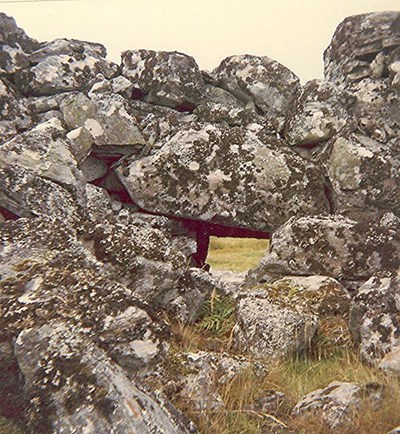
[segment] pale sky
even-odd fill
[[[14,17],[19,25],[31,36],[41,41],[64,37],[100,42],[106,46],[109,58],[119,63],[121,51],[141,48],[172,51],[177,50],[193,56],[201,68],[210,70],[217,66],[223,58],[233,54],[245,54],[266,55],[282,63],[296,73],[304,82],[313,78],[322,78],[323,70],[322,53],[329,43],[336,27],[346,16],[367,12],[389,10],[400,10],[400,0],[64,0],[48,1],[16,0],[10,1],[0,0],[0,11]]]

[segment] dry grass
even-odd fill
[[[264,376],[257,375],[250,369],[236,376],[232,381],[223,385],[215,383],[216,390],[223,399],[225,407],[214,411],[195,412],[188,401],[180,402],[171,397],[177,407],[186,413],[197,425],[202,434],[236,434],[285,433],[323,434],[338,433],[337,429],[332,431],[318,416],[308,415],[302,418],[291,418],[289,409],[294,406],[302,396],[314,390],[324,388],[334,381],[341,381],[362,383],[377,382],[385,385],[386,390],[385,399],[380,409],[374,410],[366,404],[358,411],[350,428],[343,429],[340,433],[347,434],[384,434],[400,424],[400,385],[398,380],[389,377],[380,371],[362,363],[351,343],[340,345],[333,352],[333,347],[326,351],[328,337],[317,339],[316,346],[323,343],[324,350],[313,349],[309,354],[281,360],[269,368]],[[187,326],[172,324],[176,339],[176,352],[185,351],[212,350],[218,352],[229,352],[231,343],[229,334],[223,337],[204,335],[195,325]],[[281,408],[277,413],[267,414],[256,409],[255,402],[268,390],[282,391],[288,399],[288,405]],[[330,322],[326,329],[331,332],[332,327]],[[333,340],[329,345],[333,345],[336,338],[336,332]],[[282,428],[287,425],[288,432]],[[341,325],[341,320],[336,323]]]
[[[228,270],[236,272],[243,272],[255,267],[266,252],[269,246],[269,240],[256,239],[250,238],[223,238],[211,237],[210,242],[209,255],[208,253],[207,261],[211,266],[211,268],[222,270]]]

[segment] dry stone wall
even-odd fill
[[[30,432],[102,432],[180,433],[197,431],[191,423],[162,398],[143,387],[137,378],[155,367],[168,351],[169,328],[162,318],[167,313],[186,323],[194,320],[201,305],[215,288],[225,292],[224,284],[203,269],[210,235],[272,237],[270,250],[247,278],[248,286],[294,276],[333,280],[344,290],[359,291],[352,301],[352,332],[369,362],[375,363],[398,347],[398,286],[400,219],[400,12],[381,12],[350,17],[340,24],[325,54],[325,79],[302,84],[293,72],[266,56],[237,55],[226,58],[212,71],[201,71],[193,58],[183,53],[130,50],[123,53],[120,66],[108,60],[103,45],[66,38],[43,43],[30,38],[10,17],[0,13],[0,306],[2,314],[0,332],[0,354],[5,366],[19,366],[11,382],[20,392],[21,399],[6,399],[0,406],[0,415],[22,419]],[[255,356],[277,358],[276,349],[283,345],[285,355],[309,345],[319,319],[313,314],[280,309],[265,296],[250,296],[239,303],[235,336],[237,347],[250,348]],[[379,341],[378,335],[390,308],[390,337]],[[379,295],[385,302],[378,310],[371,300]],[[378,311],[380,320],[372,325],[368,322]],[[389,298],[397,301],[389,308],[386,303]],[[368,340],[372,332],[379,342]],[[299,327],[304,331],[293,340]],[[265,329],[270,341],[265,345]]]

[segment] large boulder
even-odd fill
[[[140,387],[132,381],[120,366],[107,355],[106,351],[89,340],[87,335],[72,324],[56,321],[51,321],[40,326],[34,326],[21,332],[15,344],[15,353],[18,364],[25,379],[24,392],[30,403],[27,413],[27,424],[28,432],[59,433],[72,432],[82,434],[89,432],[103,434],[109,433],[124,434],[128,432],[153,433],[169,433],[173,434],[195,432],[195,427],[162,398]]]
[[[17,86],[25,96],[31,96],[52,95],[60,92],[73,91],[88,91],[96,80],[97,74],[101,74],[107,78],[111,78],[117,74],[118,70],[117,65],[105,59],[106,51],[100,44],[96,44],[74,40],[59,39],[48,43],[30,55],[30,59],[33,64],[30,68],[19,71],[16,75],[15,80]]]
[[[400,310],[400,280],[398,273],[394,278],[380,278],[373,276],[360,287],[355,296],[352,302],[350,313],[350,326],[354,339],[360,346],[360,353],[364,360],[371,364],[378,365],[382,358],[393,351],[398,349],[400,345],[400,324],[399,320]],[[384,368],[389,359],[386,359],[382,367]]]
[[[341,90],[333,84],[322,80],[311,80],[304,85],[301,92],[293,103],[286,118],[285,129],[285,137],[291,146],[307,146],[326,141],[343,130],[353,130],[355,126],[350,110],[351,106],[355,102],[355,98],[347,92]]]
[[[228,91],[245,104],[251,102],[274,124],[276,129],[281,130],[285,116],[296,96],[300,91],[300,83],[298,77],[291,71],[279,63],[271,59],[266,56],[262,57],[250,55],[243,55],[239,56],[232,56],[225,59],[220,64],[212,73],[215,81],[222,88]]]
[[[236,313],[237,322],[233,330],[233,337],[234,347],[238,350],[259,358],[264,358],[270,361],[300,353],[309,347],[318,325],[318,318],[306,309],[302,309],[292,306],[284,306],[271,299],[266,291],[256,291],[245,296],[239,301]]]
[[[373,70],[377,63],[384,63],[386,59],[391,59],[391,52],[400,46],[400,12],[396,11],[391,11],[387,12],[377,12],[352,16],[345,19],[338,27],[335,32],[331,43],[324,54],[325,70],[325,78],[339,85],[359,81],[365,78],[372,76]]]
[[[333,143],[328,166],[328,172],[332,185],[333,200],[335,205],[335,211],[353,218],[362,219],[366,216],[372,219],[378,219],[384,212],[391,212],[400,217],[400,195],[399,191],[400,179],[399,171],[400,165],[396,153],[374,140],[361,135],[353,135],[349,137],[338,137]]]
[[[306,163],[292,151],[260,141],[254,133],[239,128],[223,129],[212,125],[196,124],[192,123],[183,128],[164,144],[162,148],[150,156],[132,161],[126,160],[117,170],[118,175],[134,202],[144,209],[152,212],[259,230],[268,231],[274,230],[292,216],[314,215],[328,212],[328,203],[324,194],[324,177],[319,167],[312,163]]]
[[[204,98],[206,89],[202,75],[196,62],[192,57],[178,52],[172,52],[145,50],[129,50],[122,53],[122,75],[129,79],[133,84],[132,97],[135,99],[143,100],[149,103],[163,105],[174,108],[180,111],[192,111]]]
[[[261,260],[259,266],[249,272],[248,282],[254,284],[261,281],[268,281],[287,275],[300,275],[309,276],[317,274],[329,276],[347,283],[365,281],[374,274],[389,275],[395,273],[400,266],[399,253],[399,228],[393,215],[387,214],[377,223],[364,221],[358,222],[339,215],[335,216],[292,218],[278,229],[273,235],[270,250]]]

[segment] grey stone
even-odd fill
[[[13,18],[3,13],[0,13],[0,73],[5,73],[10,74],[29,66],[29,59],[28,54],[40,47],[39,42],[27,36],[23,29],[19,28]]]
[[[332,186],[333,199],[336,212],[357,219],[362,219],[364,215],[376,220],[386,212],[391,212],[400,217],[400,204],[399,187],[400,183],[398,159],[393,151],[373,139],[359,135],[353,135],[348,138],[339,137],[334,141],[329,161],[328,173]]]
[[[126,160],[117,170],[118,175],[134,202],[144,209],[149,211],[236,226],[267,231],[274,230],[293,215],[312,215],[328,212],[328,205],[324,193],[324,178],[318,166],[312,163],[306,163],[294,153],[260,141],[254,133],[237,128],[227,130],[208,124],[189,124],[177,133],[159,150],[150,156],[132,161]]]
[[[389,11],[387,12],[375,12],[347,17],[337,28],[333,36],[331,43],[324,54],[325,70],[325,76],[328,80],[340,85],[358,81],[371,76],[371,66],[376,69],[376,63],[379,63],[378,56],[390,56],[390,52],[396,49],[400,44],[400,29],[398,24],[400,19],[400,13],[397,11]]]
[[[249,284],[266,281],[288,275],[300,275],[309,276],[317,274],[329,276],[342,281],[350,281],[363,282],[375,274],[388,275],[395,273],[400,265],[399,260],[399,228],[390,228],[386,222],[358,222],[342,216],[336,216],[292,218],[279,228],[273,235],[270,250],[261,260],[259,266],[249,272],[247,280]]]
[[[129,79],[134,85],[134,90],[137,94],[134,98],[143,100],[149,103],[163,105],[177,109],[181,111],[192,111],[194,107],[200,103],[204,97],[205,93],[205,84],[201,73],[194,59],[187,55],[177,52],[172,52],[145,50],[127,50],[122,55],[122,75]]]
[[[384,278],[372,277],[361,286],[353,299],[350,312],[350,329],[354,338],[360,345],[360,353],[364,360],[369,363],[377,365],[385,355],[393,351],[400,345],[399,329],[400,294],[399,275],[392,278]],[[385,364],[389,362],[387,358],[382,367],[386,369]]]
[[[244,55],[240,56],[232,56],[225,59],[220,64],[212,73],[219,86],[228,91],[245,104],[252,102],[262,111],[264,115],[273,120],[277,130],[280,130],[285,116],[296,96],[300,91],[300,85],[298,77],[288,69],[279,63],[265,56],[261,57],[249,55]]]
[[[334,84],[321,80],[311,80],[305,84],[297,98],[293,103],[286,118],[285,129],[285,137],[290,145],[313,145],[327,140],[336,135],[344,129],[349,130],[355,130],[355,125],[352,116],[348,110],[355,101],[355,97],[344,91],[338,89]]]
[[[111,78],[117,74],[118,66],[106,60],[102,55],[102,50],[94,44],[73,40],[56,40],[43,46],[42,48],[31,54],[31,61],[36,63],[28,69],[19,71],[16,75],[15,80],[18,87],[25,96],[33,96],[52,95],[58,93],[69,91],[88,91],[95,79],[97,74],[102,73],[106,78]]]
[[[361,406],[363,402],[368,402],[373,408],[377,409],[382,404],[385,390],[384,386],[378,383],[368,383],[362,384],[336,381],[331,383],[324,389],[320,389],[312,392],[304,396],[297,404],[294,408],[292,414],[295,416],[305,416],[309,414],[319,415],[330,429],[342,430],[352,426],[352,419]]]
[[[101,349],[88,340],[87,335],[70,324],[56,321],[52,321],[47,324],[30,328],[21,332],[15,345],[15,351],[19,366],[25,378],[25,392],[30,398],[30,406],[28,412],[28,426],[31,432],[48,432],[57,433],[74,432],[78,433],[93,432],[104,434],[111,432],[121,434],[129,432],[152,433],[187,433],[196,431],[193,425],[185,419],[166,401],[140,387],[128,378],[127,374]]]
[[[268,359],[270,361],[301,352],[305,350],[310,344],[313,336],[317,329],[318,321],[316,316],[306,312],[298,311],[296,308],[284,307],[272,302],[268,298],[258,297],[258,294],[253,294],[249,293],[246,297],[242,298],[239,302],[236,313],[237,322],[233,330],[233,337],[234,347],[242,352],[248,353],[255,357]]]

